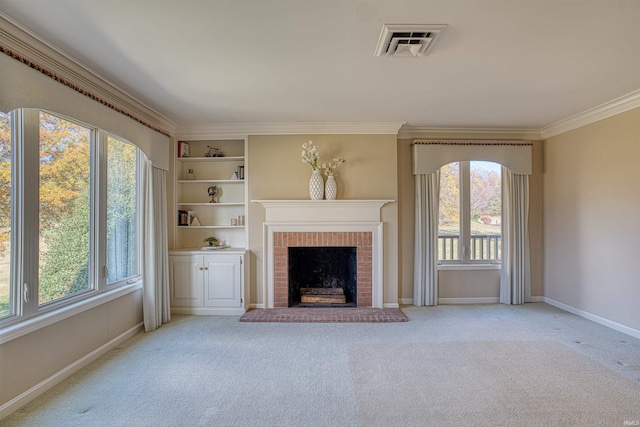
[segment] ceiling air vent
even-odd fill
[[[448,25],[384,25],[375,51],[374,56],[418,57],[426,56],[433,47],[438,37],[445,29]]]

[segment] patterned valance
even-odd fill
[[[412,143],[412,171],[413,175],[433,173],[446,164],[459,161],[489,161],[501,164],[517,174],[531,175],[532,165],[532,141],[501,141],[473,140],[440,140],[433,141],[417,140]]]

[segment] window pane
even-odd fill
[[[40,233],[39,248],[39,303],[42,304],[90,289],[89,277],[90,233],[90,180],[91,130],[57,117],[40,112],[39,209],[39,229]]]
[[[0,112],[0,318],[11,314],[11,277],[10,273],[11,269],[11,245],[12,177],[11,146],[11,126],[10,115]]]
[[[470,166],[470,256],[470,260],[499,260],[501,256],[501,166],[497,163],[478,161],[471,161]]]
[[[108,284],[137,274],[138,261],[137,254],[137,231],[136,156],[136,146],[108,137],[107,172],[107,248]]]
[[[460,241],[460,167],[459,163],[451,163],[440,168],[440,187],[439,210],[438,249],[438,260],[460,260],[460,253],[459,249]]]

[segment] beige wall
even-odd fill
[[[640,326],[640,229],[638,222],[640,215],[640,107],[550,139],[544,143],[544,210],[545,296],[553,300],[638,330]]]
[[[21,337],[0,345],[0,407],[26,391],[76,362],[142,322],[142,291],[139,290]]]
[[[396,137],[392,135],[282,135],[278,136],[250,136],[248,146],[249,200],[272,199],[309,199],[308,186],[311,169],[309,165],[301,163],[301,145],[311,139],[319,149],[321,161],[327,161],[334,157],[347,158],[347,163],[339,167],[336,176],[338,187],[338,199],[388,199],[397,200],[397,162]],[[397,203],[386,204],[382,209],[382,217],[384,224],[385,256],[384,273],[384,304],[395,304],[398,300],[398,224]],[[264,304],[264,298],[262,290],[263,278],[263,223],[265,219],[264,207],[255,203],[249,203],[249,239],[251,254],[251,304]]]
[[[414,212],[414,183],[411,171],[411,146],[412,140],[401,140],[397,143],[398,153],[398,195],[399,203],[398,207],[400,242],[399,246],[400,256],[399,285],[401,302],[409,303],[413,297],[413,266]],[[530,178],[530,206],[529,219],[531,262],[532,296],[542,296],[544,291],[543,286],[543,176],[543,143],[537,140],[533,145],[532,154],[532,174]],[[476,271],[457,274],[448,271],[440,273],[440,296],[444,298],[468,298],[499,297],[499,290],[495,285],[497,275],[495,271]],[[466,277],[475,281],[475,285],[471,287],[464,283],[458,282]]]

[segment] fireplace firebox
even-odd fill
[[[288,276],[289,282],[288,303],[289,307],[357,307],[357,265],[358,258],[357,247],[325,246],[321,247],[308,246],[304,247],[288,247]]]

